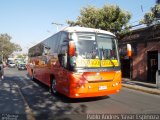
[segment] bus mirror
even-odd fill
[[[132,53],[131,44],[127,44],[127,56],[130,57],[132,56]]]
[[[75,54],[75,43],[72,41],[70,41],[69,44],[69,56],[74,56]]]

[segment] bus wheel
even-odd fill
[[[51,93],[56,94],[57,93],[56,88],[56,81],[53,77],[51,82],[51,86],[50,90],[51,88]]]

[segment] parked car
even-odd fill
[[[18,66],[18,70],[26,70],[27,68],[26,69],[26,64],[24,63],[20,63]]]
[[[8,67],[15,68],[16,64],[13,62],[9,62],[8,65]]]

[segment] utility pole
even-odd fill
[[[58,32],[59,29],[58,27],[60,26],[63,26],[63,24],[53,22],[50,24],[55,24]]]

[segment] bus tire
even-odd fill
[[[52,77],[51,80],[51,84],[50,89],[52,94],[57,94],[56,87],[56,81],[54,77]]]

